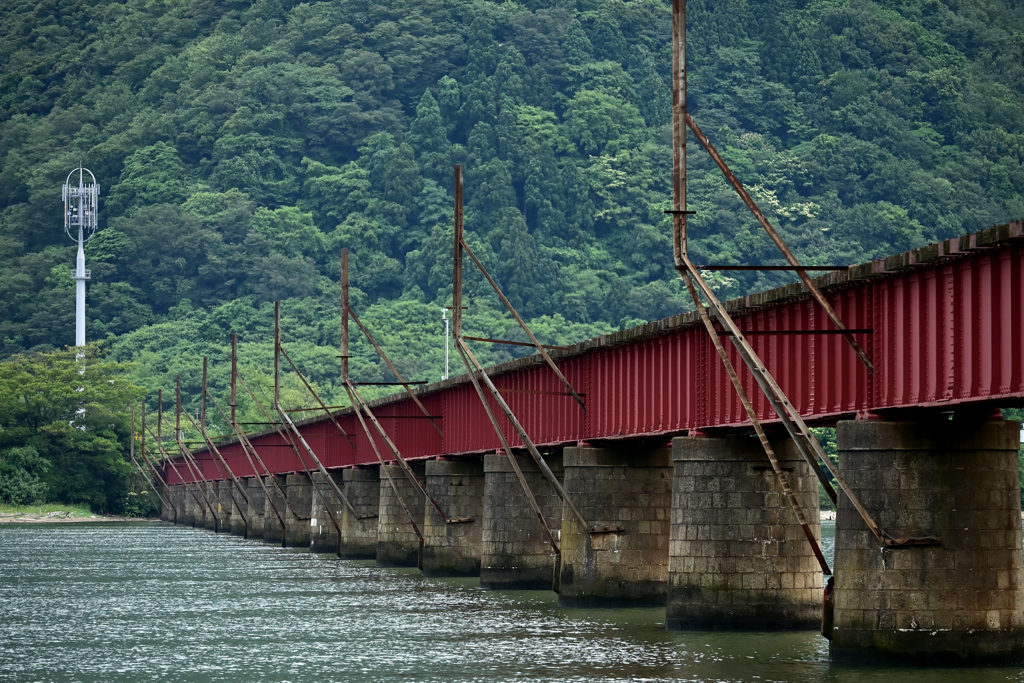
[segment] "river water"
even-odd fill
[[[745,681],[881,682],[926,681],[974,683],[1024,680],[1022,669],[914,670],[839,667],[827,663],[827,643],[814,633],[709,633],[665,631],[663,609],[601,610],[559,610],[552,592],[482,592],[471,579],[424,579],[417,570],[377,569],[372,562],[348,561],[160,523],[0,525],[0,682],[248,681],[297,682],[361,681]],[[823,532],[828,553],[833,523],[825,522]]]

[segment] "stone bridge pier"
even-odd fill
[[[284,544],[288,547],[309,547],[311,542],[311,515],[314,497],[310,476],[304,472],[299,472],[287,475],[285,488],[288,498],[297,514],[285,514],[286,531]]]
[[[425,576],[479,576],[480,570],[485,480],[482,457],[463,459],[440,459],[427,461],[425,468],[425,486],[431,497],[449,518],[445,520],[429,502],[425,504],[424,527],[424,553],[422,571]]]
[[[484,455],[484,503],[482,516],[480,582],[481,588],[512,590],[551,590],[555,582],[556,556],[505,453]],[[561,536],[562,502],[529,454],[517,452],[514,457],[539,505],[548,526],[557,540]],[[563,479],[562,457],[560,453],[544,457],[557,479]]]
[[[262,539],[264,527],[264,511],[266,504],[264,491],[257,476],[242,479],[250,504],[247,511],[247,539]]]
[[[665,604],[669,563],[669,535],[672,482],[671,450],[667,447],[647,448],[633,446],[616,448],[569,447],[563,450],[565,493],[596,533],[583,528],[568,504],[563,504],[559,605],[569,607],[626,606],[660,606]]]
[[[277,545],[285,545],[285,529],[282,525],[279,517],[274,511],[274,505],[287,522],[291,514],[288,510],[285,498],[281,494],[281,490],[287,491],[286,486],[287,482],[286,475],[271,475],[264,476],[265,485],[269,496],[265,495],[264,526],[262,538],[264,542]]]
[[[341,518],[341,538],[338,553],[342,559],[375,559],[377,554],[379,505],[381,498],[380,466],[356,467],[343,470],[342,477],[343,481],[342,488],[357,514],[353,514],[347,507],[342,509]]]
[[[207,524],[207,520],[210,515],[207,505],[208,494],[204,498],[205,486],[201,483],[194,482],[185,484],[186,492],[186,517],[185,524],[198,528],[206,528]]]
[[[344,505],[343,501],[338,497],[333,486],[321,472],[317,471],[312,473],[313,491],[310,516],[311,539],[310,550],[317,553],[337,553]],[[329,473],[335,484],[344,491],[343,471]],[[330,514],[325,508],[325,504],[329,506]]]
[[[837,432],[840,470],[882,530],[894,538],[936,538],[933,544],[883,548],[846,497],[841,495],[836,524],[834,613],[830,649],[831,659],[844,662],[885,661],[961,664],[1018,664],[1024,661],[1024,581],[1018,469],[1019,423],[999,420],[936,418],[915,423],[871,420],[839,422]]]
[[[425,498],[413,482],[409,480],[401,465],[380,465],[378,535],[376,557],[377,567],[415,567],[419,565],[421,548],[420,542],[409,516],[422,534],[424,526]],[[422,482],[425,474],[425,462],[409,462],[409,466]],[[408,509],[408,514],[396,495],[396,489]],[[394,481],[394,489],[387,475]]]
[[[757,437],[704,438],[684,437],[673,439],[674,474],[671,517],[671,533],[666,623],[669,628],[704,630],[790,630],[819,629],[821,621],[823,589],[822,572]],[[773,441],[773,448],[815,536],[820,539],[820,521],[817,480],[790,440]]]

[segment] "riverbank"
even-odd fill
[[[38,505],[36,506],[0,506],[0,524],[9,523],[48,523],[52,522],[69,523],[123,522],[128,521],[147,521],[146,519],[111,515],[98,515],[93,513],[87,508],[73,506],[51,505]]]

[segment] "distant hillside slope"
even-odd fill
[[[96,173],[104,188],[100,231],[89,245],[89,338],[105,339],[119,359],[138,361],[136,377],[154,389],[181,371],[194,395],[197,358],[207,352],[223,362],[226,334],[237,330],[261,364],[268,357],[269,301],[286,298],[287,334],[317,381],[332,394],[337,376],[337,250],[351,248],[356,303],[410,373],[437,379],[444,355],[439,311],[450,294],[451,164],[467,164],[467,230],[514,304],[555,343],[675,313],[686,305],[671,268],[668,220],[670,189],[670,4],[654,0],[498,3],[483,0],[218,2],[214,0],[8,0],[0,8],[0,346],[3,353],[63,346],[73,341],[72,251],[61,230],[59,185],[80,161]],[[1024,8],[1005,0],[811,1],[690,1],[691,111],[801,257],[815,263],[858,262],[1024,215]],[[777,263],[777,254],[702,152],[691,143],[692,249],[697,262]],[[470,278],[470,326],[492,335],[514,334],[478,280]],[[776,284],[783,275],[714,276],[723,297]],[[359,346],[355,367],[368,376],[386,376],[368,348]],[[512,351],[495,347],[484,358],[499,361]]]

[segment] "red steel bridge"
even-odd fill
[[[853,330],[876,368],[870,373],[799,283],[728,301],[726,306],[797,409],[809,424],[826,425],[858,415],[915,409],[945,410],[972,405],[982,409],[1024,403],[1024,225],[1018,221],[829,274],[815,280],[846,326]],[[551,354],[562,372],[586,403],[584,412],[537,354],[493,367],[487,371],[533,441],[541,448],[630,439],[663,439],[688,434],[750,429],[748,419],[696,312],[691,312],[582,342]],[[415,390],[431,417],[427,417],[405,393],[370,402],[371,409],[407,459],[492,452],[501,446],[467,374]],[[347,438],[326,415],[296,423],[303,436],[327,469],[379,462],[352,408],[334,413]],[[305,471],[291,445],[274,430],[249,437],[272,473]],[[731,345],[726,345],[759,415],[766,425],[778,420]],[[218,446],[237,477],[257,475],[238,441]],[[208,480],[225,478],[210,452],[202,448],[194,453]],[[512,446],[523,444],[500,411],[495,411]],[[165,470],[168,485],[183,482],[174,469]],[[181,461],[177,471],[188,477],[188,469]],[[389,453],[384,442],[377,442],[381,453]]]

